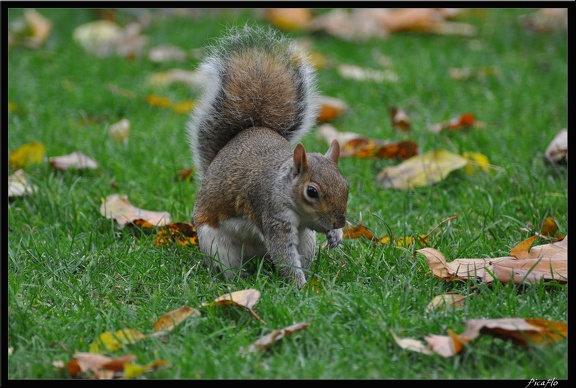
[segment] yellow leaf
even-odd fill
[[[467,165],[468,160],[456,154],[440,149],[423,154],[414,156],[408,159],[396,166],[390,166],[385,168],[378,174],[377,179],[384,188],[409,189],[420,186],[432,185],[444,179],[451,172]]]
[[[181,102],[172,104],[172,108],[175,113],[186,114],[192,111],[192,110],[194,106],[194,102],[189,100]]]
[[[479,153],[473,152],[465,152],[461,155],[469,161],[465,168],[465,172],[471,175],[475,173],[478,168],[484,171],[487,171],[490,165],[489,160],[485,155]]]
[[[131,329],[124,329],[113,332],[105,332],[100,335],[98,339],[90,344],[90,353],[102,353],[106,350],[113,351],[120,349],[125,344],[132,344],[137,342],[142,339],[148,337],[139,331]],[[101,347],[105,347],[105,350]]]
[[[41,162],[44,160],[45,152],[45,147],[42,143],[36,142],[32,142],[22,146],[14,151],[9,155],[9,162],[11,167],[15,169],[25,168],[32,164]]]

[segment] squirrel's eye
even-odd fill
[[[318,192],[316,188],[312,186],[307,186],[306,191],[306,193],[308,197],[317,199],[319,196]]]

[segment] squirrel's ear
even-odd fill
[[[333,140],[328,150],[325,155],[326,157],[330,159],[336,164],[338,164],[338,162],[340,154],[340,148],[339,144],[337,140]]]
[[[294,155],[294,165],[298,174],[300,172],[309,168],[309,161],[308,163],[306,152],[303,145],[299,143],[295,146],[293,157]]]

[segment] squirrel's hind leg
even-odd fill
[[[217,228],[213,228],[207,225],[200,225],[197,229],[197,233],[200,251],[205,254],[205,261],[208,268],[213,272],[217,270],[221,271],[224,275],[226,279],[230,279],[237,275],[240,271],[240,276],[247,276],[242,269],[242,246],[235,243],[228,235]]]

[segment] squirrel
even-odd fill
[[[196,227],[199,247],[209,268],[222,271],[227,280],[238,274],[244,277],[248,274],[242,267],[249,258],[262,257],[269,259],[280,275],[300,286],[306,284],[305,270],[309,269],[316,254],[316,232],[325,233],[329,247],[334,248],[342,241],[349,188],[349,184],[337,166],[341,148],[335,139],[325,154],[306,152],[302,143],[292,146],[307,133],[315,123],[319,109],[316,73],[306,54],[291,40],[271,28],[247,26],[232,27],[208,49],[208,54],[198,68],[206,87],[187,124],[187,129],[199,186],[193,212],[193,222]]]

